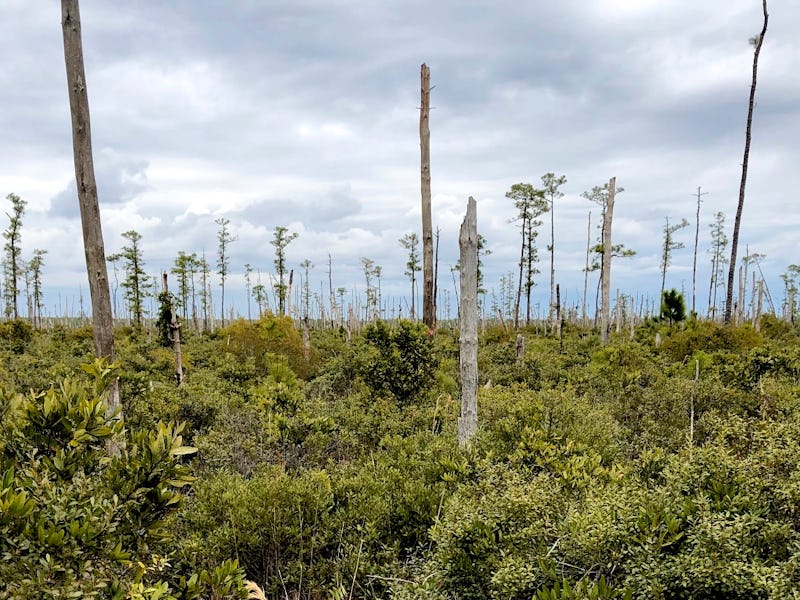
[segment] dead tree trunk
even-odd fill
[[[602,300],[600,326],[601,326],[601,339],[603,343],[607,343],[609,336],[610,308],[610,284],[612,249],[612,237],[611,232],[616,186],[616,178],[612,177],[609,181],[608,188],[608,197],[603,217],[603,259],[601,279],[602,279]]]
[[[697,262],[698,247],[699,243],[700,207],[702,196],[708,193],[701,193],[701,186],[698,186],[696,195],[697,199],[696,218],[696,231],[694,247],[693,260],[692,285],[692,306],[691,310],[696,316],[696,284]]]
[[[170,309],[171,315],[170,328],[172,335],[172,340],[175,359],[175,374],[177,385],[182,386],[184,377],[183,373],[182,364],[181,341],[180,336],[180,325],[178,321],[178,317],[174,297],[170,297]],[[165,294],[169,294],[168,285],[168,273],[162,272],[162,289]]]
[[[726,295],[726,301],[724,317],[725,325],[730,324],[731,320],[738,241],[744,202],[751,141],[752,120],[753,116],[757,83],[758,61],[764,38],[766,34],[768,22],[767,0],[762,0],[763,24],[761,32],[753,41],[755,45],[752,70],[752,78],[746,127],[746,134],[738,202],[731,242],[731,256],[729,266]]]
[[[588,215],[587,232],[586,259],[584,274],[584,282],[582,308],[582,323],[583,327],[587,327],[587,295],[588,283],[589,261],[591,246],[591,210]]]
[[[477,225],[476,204],[474,198],[469,197],[466,215],[461,226],[459,239],[460,257],[460,281],[461,297],[459,321],[460,325],[460,367],[462,386],[461,416],[458,421],[458,437],[459,445],[465,447],[477,431],[477,383],[478,379],[477,364],[477,313]]]
[[[82,48],[80,15],[78,0],[62,0],[62,31],[72,126],[75,175],[92,309],[93,335],[96,356],[112,362],[115,358],[113,332],[113,319],[105,254],[91,143],[90,115]],[[122,405],[116,378],[108,391],[109,412],[122,415]]]
[[[432,212],[431,203],[430,146],[429,112],[430,108],[430,69],[424,62],[421,66],[421,100],[419,130],[420,134],[421,166],[422,239],[423,251],[423,322],[432,332],[436,325],[436,308],[434,290]]]

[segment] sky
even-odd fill
[[[697,187],[702,186],[697,308],[706,305],[710,267],[709,226],[716,211],[725,212],[730,236],[738,195],[753,52],[748,40],[762,28],[759,0],[615,0],[540,2],[465,0],[351,0],[114,2],[82,0],[81,15],[96,171],[107,254],[119,251],[125,230],[138,230],[147,270],[155,275],[171,266],[178,251],[203,253],[215,263],[217,218],[227,218],[237,241],[230,246],[232,276],[226,284],[227,305],[246,314],[243,273],[246,262],[260,270],[265,284],[273,267],[272,231],[279,225],[299,234],[286,251],[290,269],[311,259],[311,289],[327,288],[327,263],[331,255],[333,284],[356,294],[363,292],[362,256],[383,267],[382,297],[399,303],[411,292],[399,237],[421,229],[419,174],[419,68],[424,61],[431,67],[431,161],[434,226],[440,229],[440,289],[453,290],[450,267],[458,261],[457,233],[470,195],[477,199],[479,229],[491,252],[484,264],[486,287],[499,295],[501,278],[518,267],[519,235],[513,203],[504,195],[515,182],[538,184],[546,171],[568,177],[555,206],[555,268],[567,305],[581,301],[588,212],[596,225],[600,211],[580,194],[615,177],[625,191],[617,197],[612,237],[638,253],[613,264],[611,288],[639,297],[659,295],[663,222],[687,219],[693,224],[675,235],[686,247],[674,252],[666,286],[691,291]],[[87,288],[72,159],[70,122],[58,1],[3,0],[0,4],[0,198],[15,192],[28,202],[22,233],[23,256],[47,248],[43,279],[47,312],[72,311]],[[781,272],[798,262],[796,190],[800,189],[800,2],[771,0],[769,28],[761,55],[750,165],[739,249],[766,255],[760,263],[776,305],[782,298]],[[546,306],[549,293],[548,216],[538,241],[541,264],[533,303]]]

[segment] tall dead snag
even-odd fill
[[[738,240],[744,201],[751,140],[751,133],[757,83],[758,61],[764,38],[766,34],[768,22],[767,0],[762,0],[763,24],[761,32],[749,41],[755,46],[752,69],[752,78],[746,127],[746,135],[738,202],[731,243],[731,258],[729,263],[724,320],[725,324],[730,324],[733,304],[733,290],[736,267]]]
[[[611,232],[613,212],[616,189],[616,178],[612,177],[609,181],[608,188],[608,195],[607,204],[603,216],[603,256],[601,277],[602,285],[602,296],[601,317],[600,321],[601,329],[601,339],[603,343],[607,343],[609,335],[610,313],[610,283],[612,251],[612,239]]]
[[[477,329],[478,317],[477,302],[478,242],[476,204],[474,197],[469,197],[466,215],[461,226],[459,239],[460,257],[460,310],[459,314],[460,334],[460,369],[462,384],[461,416],[458,421],[458,439],[460,447],[466,446],[477,431],[477,384],[478,380],[477,363]]]
[[[422,231],[423,253],[423,322],[431,330],[435,330],[436,320],[436,308],[434,290],[432,213],[431,204],[430,144],[429,114],[430,106],[430,69],[424,62],[421,66],[421,98],[420,117],[421,183]]]
[[[114,361],[113,319],[106,262],[92,152],[89,107],[84,66],[81,36],[81,27],[78,0],[62,0],[62,31],[72,126],[75,175],[82,227],[87,270],[92,308],[93,334],[96,355]],[[109,388],[108,403],[109,411],[123,413],[117,380]]]

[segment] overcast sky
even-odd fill
[[[434,224],[441,229],[441,288],[452,289],[449,267],[456,262],[458,229],[469,194],[477,198],[479,227],[493,253],[486,258],[486,287],[498,289],[501,275],[515,269],[519,247],[513,207],[504,194],[516,182],[537,183],[548,170],[569,178],[556,210],[556,275],[570,303],[582,294],[587,215],[599,211],[579,194],[614,177],[626,191],[616,199],[613,239],[637,251],[637,257],[614,263],[612,290],[658,296],[663,219],[693,221],[678,237],[687,247],[675,252],[666,285],[690,290],[696,188],[703,187],[698,304],[705,307],[710,263],[708,225],[717,210],[727,214],[729,236],[736,208],[753,53],[747,40],[761,29],[760,0],[614,0],[539,2],[464,0],[335,0],[134,2],[81,0],[83,38],[98,184],[107,254],[120,249],[122,231],[139,231],[147,267],[154,274],[170,266],[178,251],[216,253],[216,218],[229,218],[234,235],[230,289],[241,288],[244,263],[272,272],[272,229],[280,224],[300,234],[287,251],[291,268],[310,258],[314,288],[327,278],[327,256],[332,256],[334,286],[364,287],[359,258],[368,257],[383,267],[385,297],[407,293],[400,236],[420,229],[418,110],[420,63],[427,62],[432,72],[431,156]],[[44,274],[47,309],[87,288],[73,173],[70,125],[58,1],[3,0],[0,4],[0,90],[0,194],[17,193],[29,202],[21,240],[26,258],[35,247],[48,249]],[[761,56],[750,168],[740,247],[767,255],[761,264],[776,302],[783,296],[779,277],[789,263],[799,263],[797,191],[800,187],[800,4],[795,0],[771,0],[769,29]],[[543,227],[539,240],[542,273],[538,278],[537,301],[547,303],[549,231]]]

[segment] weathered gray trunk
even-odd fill
[[[588,284],[589,262],[591,247],[591,210],[588,216],[587,231],[586,259],[584,273],[584,282],[582,306],[582,324],[585,328],[587,325],[587,296]]]
[[[752,68],[752,77],[746,128],[746,133],[738,202],[731,242],[731,254],[727,282],[724,318],[725,324],[730,324],[731,320],[734,288],[734,280],[736,269],[738,241],[744,202],[751,141],[752,121],[755,104],[755,97],[757,84],[758,62],[768,24],[767,0],[762,0],[763,20],[762,30],[756,39]]]
[[[432,212],[431,203],[430,143],[429,115],[430,101],[430,69],[424,62],[421,66],[421,100],[419,130],[420,136],[421,162],[421,197],[422,219],[423,271],[423,322],[431,330],[435,330],[436,320],[436,311],[434,289]]]
[[[92,152],[89,105],[84,66],[81,35],[81,27],[78,0],[62,0],[62,31],[72,126],[75,174],[92,308],[93,334],[96,355],[113,362],[114,358],[113,320],[106,262]],[[108,402],[110,411],[122,413],[122,405],[116,379],[109,389]]]
[[[478,317],[477,302],[477,244],[478,240],[476,206],[474,198],[469,197],[466,215],[461,226],[459,239],[460,257],[460,284],[461,296],[459,317],[460,329],[460,368],[462,384],[461,416],[458,421],[458,440],[461,447],[468,444],[477,430],[477,384],[478,380],[477,363],[477,321]]]
[[[601,338],[603,343],[607,343],[609,336],[610,310],[610,289],[612,246],[612,237],[611,232],[616,186],[616,178],[612,177],[609,181],[608,188],[608,198],[603,217],[603,259],[601,280],[602,282],[602,300],[600,326],[601,326]]]

